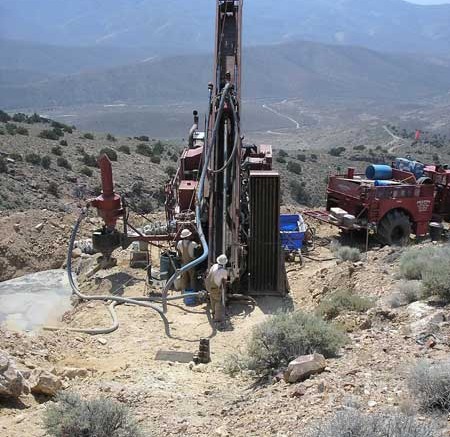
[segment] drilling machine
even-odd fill
[[[272,147],[265,145],[244,145],[240,127],[242,70],[241,58],[242,44],[242,16],[243,0],[216,0],[216,19],[214,81],[208,84],[208,108],[206,113],[204,130],[200,130],[198,113],[194,110],[194,123],[189,132],[188,145],[182,153],[176,175],[166,187],[166,219],[165,232],[158,235],[144,235],[128,223],[128,209],[125,199],[114,192],[111,164],[107,156],[102,156],[99,162],[102,180],[102,194],[91,202],[105,222],[103,228],[93,234],[94,249],[102,254],[104,260],[109,260],[115,248],[126,248],[134,241],[144,241],[152,244],[166,241],[175,246],[182,229],[190,228],[203,248],[197,259],[177,269],[167,283],[163,292],[163,302],[178,276],[193,268],[201,279],[220,254],[227,254],[229,278],[225,294],[229,296],[238,294],[250,296],[273,295],[285,295],[287,287],[279,231],[280,203],[280,174],[272,170]],[[123,222],[123,230],[117,229],[118,218]]]

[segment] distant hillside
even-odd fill
[[[247,49],[244,58],[244,98],[290,98],[295,97],[324,102],[334,99],[350,101],[357,99],[370,99],[389,102],[404,99],[414,99],[447,93],[450,89],[450,71],[448,67],[409,56],[385,54],[357,47],[348,47],[306,42],[298,42]],[[211,80],[212,70],[211,55],[194,55],[152,59],[147,62],[96,72],[83,73],[23,86],[0,86],[0,100],[5,108],[35,108],[89,104],[94,103],[109,104],[121,102],[152,104],[166,104],[201,100],[205,94],[206,84]]]
[[[162,55],[169,53],[188,53],[212,48],[213,38],[215,0],[182,1],[178,0],[65,0],[62,8],[60,0],[16,0],[0,4],[0,37],[69,45],[101,45],[139,47],[148,47]],[[244,40],[248,45],[279,43],[297,39],[305,39],[328,43],[360,45],[383,51],[396,51],[448,53],[450,49],[450,5],[421,6],[398,0],[284,0],[276,2],[272,0],[244,0]]]
[[[66,47],[55,45],[40,44],[6,39],[0,39],[0,69],[17,70],[27,70],[37,72],[48,76],[71,74],[84,71],[95,70],[114,67],[127,64],[152,57],[153,53],[150,49],[136,48],[94,47]]]

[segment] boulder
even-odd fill
[[[412,335],[416,337],[421,336],[425,336],[434,333],[439,327],[443,323],[448,319],[445,312],[437,308],[435,308],[423,302],[414,302],[407,307],[410,321],[410,330]]]
[[[289,383],[294,383],[308,379],[312,375],[320,373],[324,371],[327,365],[326,361],[323,355],[315,353],[314,355],[301,356],[290,362],[284,376],[285,381]]]
[[[30,377],[31,392],[35,394],[43,394],[49,396],[54,396],[58,391],[62,389],[62,383],[61,379],[57,376],[45,370],[39,369],[33,371]]]
[[[411,320],[411,321],[415,321],[419,320],[436,312],[436,309],[433,307],[424,302],[417,301],[410,304],[407,308],[408,313]]]
[[[7,397],[18,398],[23,392],[27,393],[27,386],[24,378],[21,372],[17,368],[15,363],[10,356],[3,351],[0,350],[0,397]]]

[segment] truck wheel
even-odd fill
[[[411,232],[411,224],[408,216],[404,213],[400,211],[391,211],[384,217],[378,227],[378,237],[381,241],[383,243],[387,245],[404,246],[408,244]]]

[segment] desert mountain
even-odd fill
[[[0,36],[46,43],[72,45],[101,45],[139,47],[148,47],[160,54],[171,53],[189,53],[212,48],[215,2],[211,0],[198,0],[186,2],[178,0],[65,0],[62,8],[60,0],[16,0],[0,5]],[[360,45],[379,50],[397,51],[447,53],[450,48],[450,5],[424,6],[412,4],[402,0],[284,0],[276,2],[272,0],[245,0],[245,42],[249,45],[285,42],[297,39],[305,39],[328,43]]]
[[[308,42],[294,42],[277,45],[256,47],[246,50],[244,58],[244,75],[245,79],[243,93],[245,98],[302,98],[312,101],[319,101],[368,99],[390,102],[403,99],[416,99],[445,94],[450,90],[450,69],[445,65],[415,57],[381,53],[359,47],[330,45]],[[201,100],[205,94],[206,85],[212,77],[211,55],[193,55],[189,56],[155,57],[135,64],[100,71],[86,72],[22,85],[0,84],[0,100],[5,108],[40,108],[50,106],[64,106],[97,103],[105,104],[120,103],[166,104]]]

